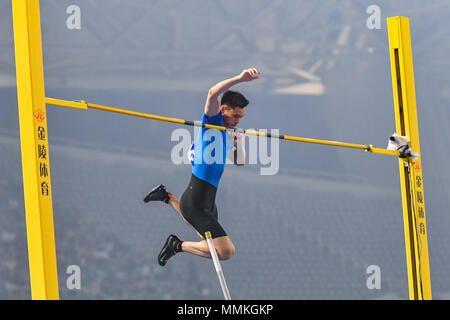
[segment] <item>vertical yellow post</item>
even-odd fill
[[[32,299],[59,299],[56,256],[53,220],[52,199],[50,177],[48,139],[45,98],[39,3],[39,0],[12,0],[14,34],[17,87],[21,145],[23,178],[27,233],[30,278]]]
[[[399,166],[402,196],[406,252],[409,287],[409,295],[411,300],[432,299],[430,277],[427,233],[424,198],[419,136],[415,91],[409,21],[407,17],[393,17],[387,19],[388,25],[394,103],[397,134],[408,137],[413,151],[420,154],[417,160],[399,158]]]

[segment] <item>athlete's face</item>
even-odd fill
[[[221,105],[220,110],[223,116],[223,119],[225,127],[230,128],[235,128],[239,123],[242,118],[245,114],[245,108],[238,107],[232,108],[231,108],[226,105]]]

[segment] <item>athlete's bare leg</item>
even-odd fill
[[[182,214],[181,212],[180,205],[180,200],[174,196],[172,196],[169,201],[169,205],[178,213],[185,222],[189,224],[185,219]]]
[[[223,260],[227,260],[233,256],[235,252],[235,248],[229,236],[221,236],[223,237],[214,238],[213,241],[215,247],[218,254],[219,259]],[[182,250],[199,256],[207,258],[211,258],[209,248],[206,240],[202,240],[197,242],[188,241],[184,241],[182,245]],[[204,236],[197,231],[186,220],[183,216],[180,209],[180,201],[176,197],[172,196],[169,202],[170,206],[177,212],[186,223],[196,231],[200,238],[204,239]]]
[[[187,225],[194,229],[201,239],[205,238],[197,231],[193,227],[184,217],[181,212],[180,207],[180,200],[178,199],[174,196],[172,196],[169,201],[169,205],[176,211]]]
[[[235,248],[229,236],[221,236],[223,237],[214,238],[213,240],[214,246],[217,252],[218,256],[220,260],[225,260],[229,259],[233,256],[235,252]],[[211,258],[210,251],[206,240],[202,240],[198,242],[194,242],[184,241],[182,244],[182,249],[184,252],[188,252],[199,256],[207,258]]]

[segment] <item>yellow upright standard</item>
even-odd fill
[[[59,300],[54,232],[48,142],[43,65],[40,20],[39,0],[12,0],[14,31],[15,56],[21,145],[23,178],[27,233],[30,279],[32,299],[42,300],[46,299]]]
[[[409,20],[405,17],[393,17],[387,19],[388,26],[391,67],[396,125],[396,134],[409,137],[411,149],[420,154],[417,160],[399,158],[399,166],[403,207],[404,228],[410,299],[415,300],[432,299],[430,277],[427,233],[424,198],[424,191],[420,151],[419,133],[416,104],[415,90]]]

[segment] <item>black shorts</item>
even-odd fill
[[[199,178],[192,174],[189,184],[180,199],[180,209],[183,216],[204,238],[205,236],[205,232],[210,231],[212,238],[215,238],[227,235],[223,228],[218,222],[218,214],[217,207],[215,203],[215,200],[217,188],[211,184]]]

